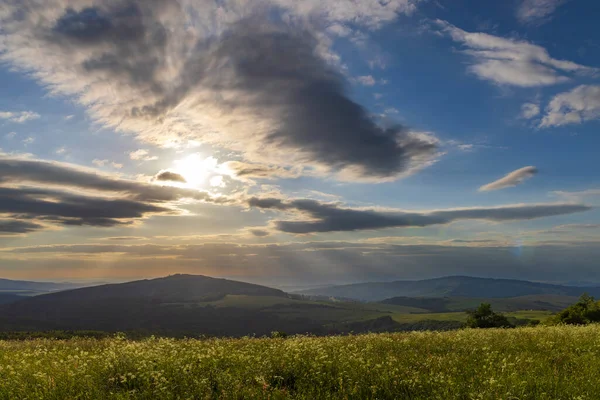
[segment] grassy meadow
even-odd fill
[[[422,332],[321,337],[298,336],[286,338],[196,339],[174,339],[152,338],[135,341],[122,338],[94,339],[0,341],[0,399],[7,399],[296,399],[597,399],[600,392],[600,325],[581,326],[533,327],[512,329],[462,330],[447,332]]]

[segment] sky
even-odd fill
[[[600,283],[600,184],[597,153],[600,142],[600,34],[596,28],[600,7],[590,0],[0,0],[0,276],[13,279],[118,281],[186,273],[225,277],[278,286],[418,279],[455,275],[522,279],[562,283]]]

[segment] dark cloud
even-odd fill
[[[266,230],[262,229],[251,229],[250,232],[253,235],[259,237],[265,237],[270,235],[270,232]]]
[[[157,181],[170,181],[175,182],[186,183],[186,182],[185,178],[181,175],[177,173],[170,171],[161,171],[153,178]]]
[[[42,224],[27,221],[15,220],[0,220],[0,236],[7,236],[30,233],[44,228]]]
[[[255,8],[247,7],[237,16],[227,14],[228,6],[214,11],[232,18],[221,18],[215,32],[205,32],[215,21],[196,27],[202,17],[193,13],[194,6],[185,7],[177,0],[119,0],[107,2],[77,0],[71,1],[52,0],[50,5],[34,0],[11,1],[5,15],[13,15],[3,27],[7,42],[5,57],[24,69],[40,72],[36,76],[50,84],[55,91],[78,95],[96,119],[108,126],[137,133],[141,138],[156,144],[183,142],[191,139],[211,142],[240,152],[252,163],[282,167],[278,172],[286,174],[285,169],[303,163],[318,170],[338,173],[346,179],[380,180],[393,179],[430,164],[437,154],[437,141],[430,135],[412,132],[406,127],[398,125],[380,126],[366,109],[351,99],[345,77],[325,59],[326,50],[313,25],[299,18],[294,23],[278,21],[271,9],[274,5],[265,1]],[[264,176],[270,172],[251,167],[239,171],[240,176]],[[376,25],[360,6],[360,20]],[[325,16],[337,13],[336,8],[327,6]],[[297,7],[279,1],[275,7]],[[409,1],[397,10],[410,10]],[[202,3],[204,12],[213,6]]]
[[[413,159],[435,155],[436,144],[419,136],[411,134],[405,127],[399,126],[384,128],[377,125],[365,109],[350,99],[346,92],[346,84],[344,78],[330,67],[317,53],[317,40],[307,32],[284,29],[258,29],[255,21],[245,21],[234,27],[227,33],[215,52],[218,59],[227,59],[235,72],[235,89],[251,95],[256,112],[276,112],[277,127],[265,137],[268,143],[300,151],[305,157],[338,170],[353,169],[360,175],[386,177],[407,171]],[[228,106],[236,108],[242,106],[233,99],[228,102]]]
[[[171,208],[130,200],[85,196],[47,189],[12,188],[0,188],[0,214],[6,214],[11,215],[15,218],[30,218],[55,222],[62,225],[97,226],[106,227],[131,223],[131,220],[142,218],[147,214],[175,212]]]
[[[216,203],[227,203],[232,199],[215,198],[207,193],[191,189],[178,188],[124,179],[115,176],[100,174],[92,170],[81,168],[73,165],[40,160],[0,157],[0,217],[9,218],[13,223],[0,224],[0,232],[4,230],[26,233],[46,228],[41,222],[62,226],[86,226],[107,227],[130,224],[154,214],[176,214],[180,212],[172,203],[183,198]]]
[[[276,229],[287,233],[302,234],[324,232],[367,230],[372,230],[397,227],[422,227],[431,225],[444,224],[459,220],[477,219],[495,221],[503,221],[524,220],[554,216],[586,211],[593,208],[586,205],[566,203],[551,204],[512,205],[497,207],[453,209],[422,212],[384,211],[369,209],[360,209],[346,208],[334,203],[324,203],[314,200],[306,199],[287,201],[276,198],[260,198],[254,197],[247,200],[249,207],[265,209],[271,209],[290,212],[297,215],[294,220],[276,220],[272,222]]]
[[[282,167],[260,164],[255,164],[236,161],[231,161],[226,163],[225,164],[226,168],[231,171],[234,176],[241,180],[248,179],[264,179],[287,178],[298,178],[301,174],[301,169],[286,168]]]

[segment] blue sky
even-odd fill
[[[32,279],[126,279],[182,272],[241,278],[275,285],[354,282],[364,280],[414,279],[459,274],[562,282],[581,281],[600,282],[596,269],[600,226],[597,156],[600,110],[600,38],[595,27],[600,11],[593,1],[574,0],[454,1],[409,0],[375,1],[188,1],[162,0],[78,1],[4,0],[0,12],[0,83],[0,276]]]

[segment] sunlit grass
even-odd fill
[[[600,326],[580,327],[543,327],[500,330],[463,330],[443,333],[425,332],[328,337],[295,337],[284,339],[254,338],[197,340],[151,339],[132,341],[120,338],[96,340],[92,339],[9,341],[0,341],[0,399],[240,399],[251,398],[286,399],[596,399],[600,390]]]

